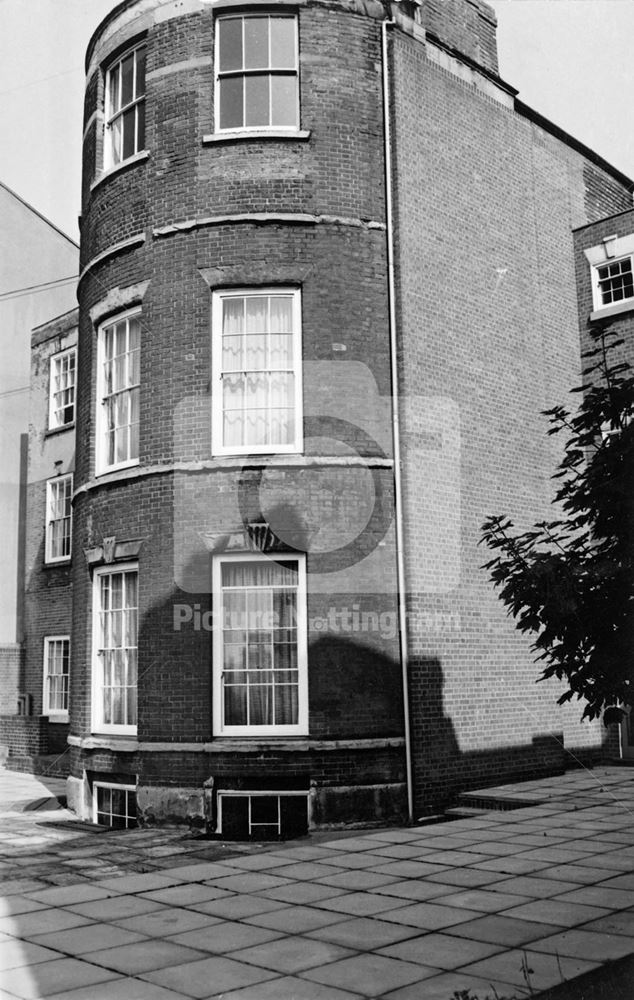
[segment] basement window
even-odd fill
[[[95,782],[93,786],[93,821],[98,824],[116,829],[128,829],[137,827],[136,790],[133,785],[110,784]]]
[[[217,833],[228,839],[238,839],[269,840],[290,839],[305,835],[308,830],[308,794],[304,791],[218,791],[218,812]]]
[[[296,15],[243,14],[218,17],[216,24],[216,81],[215,100],[217,132],[253,130],[299,129],[299,115],[298,26]]]

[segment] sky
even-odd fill
[[[75,240],[78,236],[84,58],[88,40],[102,18],[115,6],[115,0],[0,0],[0,179]],[[501,77],[520,91],[520,98],[634,179],[634,113],[631,96],[634,91],[634,60],[631,53],[634,34],[634,0],[490,0],[498,18],[498,45]]]

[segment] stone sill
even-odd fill
[[[223,144],[244,141],[274,140],[279,141],[306,141],[310,139],[311,134],[310,130],[286,130],[282,129],[260,130],[255,129],[236,132],[225,132],[203,135],[202,140],[203,145]]]
[[[590,322],[597,322],[608,319],[613,316],[624,314],[630,312],[634,312],[634,299],[628,299],[628,300],[603,307],[592,312],[589,317]]]
[[[75,427],[75,420],[62,426],[55,428],[50,428],[46,430],[44,435],[46,439],[70,431],[74,431]]]
[[[144,150],[128,158],[115,166],[103,171],[100,176],[95,179],[90,186],[90,191],[93,191],[105,181],[127,169],[147,160],[150,156],[149,151]]]

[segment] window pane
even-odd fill
[[[109,78],[110,88],[109,95],[110,99],[109,110],[109,116],[116,112],[120,107],[120,63],[110,71]]]
[[[251,796],[251,823],[277,824],[278,820],[278,816],[279,800],[278,796]]]
[[[266,126],[270,125],[269,104],[269,76],[265,74],[258,74],[244,77],[245,91],[245,126],[249,127],[260,126]]]
[[[270,297],[270,332],[274,334],[282,333],[289,334],[292,330],[292,313],[293,299],[289,296],[280,296],[274,295]]]
[[[244,22],[244,68],[251,69],[267,68],[269,64],[269,46],[268,29],[269,18],[265,17],[245,17]]]
[[[268,323],[268,306],[269,300],[268,296],[259,296],[251,295],[246,300],[246,333],[250,334],[264,332],[266,331]]]
[[[243,345],[243,338],[241,334],[237,336],[227,336],[223,337],[223,344],[222,363],[223,371],[227,372],[244,370]]]
[[[135,139],[136,115],[136,108],[131,108],[122,115],[123,127],[123,160],[131,156],[136,152]]]
[[[293,75],[273,75],[271,79],[271,125],[282,127],[291,127],[298,125],[297,110],[297,77]]]
[[[221,79],[219,83],[220,107],[220,128],[224,129],[237,128],[243,126],[243,77],[234,78]]]
[[[296,69],[296,61],[295,40],[296,36],[295,27],[295,18],[287,17],[270,17],[271,46],[271,67],[279,69]]]
[[[247,725],[247,690],[246,686],[233,686],[225,684],[224,694],[225,710],[225,721],[227,725],[234,726],[240,726]]]
[[[122,155],[122,129],[123,125],[121,117],[119,117],[113,121],[110,127],[111,143],[111,152],[112,164],[115,165],[121,161]]]
[[[137,64],[136,73],[137,73],[136,82],[136,89],[135,96],[138,97],[145,95],[145,82],[146,60],[146,47],[142,47],[136,51]]]
[[[297,724],[298,718],[298,694],[296,685],[287,684],[276,686],[275,691],[276,695],[275,712],[277,725],[292,725]]]
[[[250,685],[248,689],[249,699],[249,725],[267,725],[269,726],[274,724],[273,706],[273,685],[256,684],[258,685]]]
[[[137,135],[136,150],[137,152],[145,148],[145,104],[142,100],[137,106],[136,110],[137,112]]]
[[[219,35],[218,49],[219,59],[219,71],[222,72],[242,69],[242,18],[221,18],[217,23]]]
[[[121,102],[120,106],[123,107],[129,103],[134,99],[134,66],[135,58],[134,53],[131,53],[123,59],[121,65]]]

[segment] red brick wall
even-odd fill
[[[321,549],[339,549],[335,520],[359,556],[373,548],[372,559],[358,568],[346,550],[332,562],[340,573],[311,589],[312,557],[308,556],[309,727],[312,739],[378,739],[402,735],[402,700],[396,616],[393,532],[388,531],[393,509],[389,407],[390,379],[387,316],[379,21],[358,13],[300,5],[301,127],[311,133],[309,140],[229,142],[203,145],[203,136],[213,132],[213,13],[211,9],[158,23],[148,31],[147,144],[150,158],[102,180],[92,191],[85,182],[81,256],[84,264],[118,241],[143,230],[147,243],[97,265],[83,280],[80,291],[79,439],[77,485],[91,485],[76,501],[73,645],[72,733],[83,736],[90,732],[90,628],[91,580],[82,553],[108,535],[143,540],[139,560],[140,605],[139,740],[202,743],[211,739],[211,634],[188,626],[174,630],[174,605],[187,604],[209,610],[209,557],[200,540],[204,533],[235,531],[243,524],[236,500],[242,479],[244,518],[275,517],[281,530],[292,518],[322,528]],[[335,455],[364,455],[378,460],[375,472],[334,464],[251,462],[249,471],[217,460],[215,470],[187,469],[110,485],[94,483],[95,329],[90,314],[111,290],[149,281],[142,303],[141,390],[141,467],[210,461],[211,292],[218,287],[283,284],[301,288],[306,454],[331,455],[336,437]],[[403,750],[397,748],[247,755],[139,753],[134,760],[108,751],[73,751],[74,771],[137,769],[143,784],[200,786],[212,774],[258,780],[271,771],[290,781],[295,774],[328,786],[400,783],[403,775]],[[253,212],[301,213],[329,218],[318,222],[224,224],[160,236],[150,231],[178,221]],[[375,616],[386,627],[341,631],[329,625],[330,608]],[[98,143],[90,131],[85,146],[84,178],[93,181]],[[87,120],[103,98],[96,68],[86,94]],[[171,72],[174,63],[208,59],[209,63]],[[370,490],[376,493],[375,515],[366,498]],[[361,542],[353,539],[371,517]],[[108,55],[100,46],[94,64]],[[182,576],[195,576],[187,590]]]
[[[436,37],[446,46],[456,50],[476,62],[490,72],[497,75],[498,67],[496,35],[496,17],[492,8],[479,0],[423,0],[416,9],[416,19],[428,32]]]
[[[11,756],[27,756],[48,753],[48,722],[47,717],[3,715],[0,718],[0,745],[7,746]]]
[[[629,200],[628,191],[573,150],[500,101],[491,99],[427,57],[425,45],[397,30],[393,39],[396,181],[398,305],[402,334],[400,379],[406,412],[404,441],[419,458],[406,464],[407,571],[409,575],[411,680],[414,721],[414,761],[418,807],[425,810],[443,789],[483,785],[563,757],[551,734],[562,734],[567,748],[601,747],[603,734],[599,725],[579,725],[582,706],[557,707],[557,685],[535,686],[540,671],[481,568],[489,554],[477,544],[486,515],[506,512],[520,528],[552,515],[550,478],[558,462],[557,443],[546,437],[547,420],[539,412],[562,401],[579,378],[580,362],[571,229],[610,204],[615,212]],[[434,440],[412,401],[420,398],[445,419]],[[535,752],[534,739],[550,738],[549,750]]]

